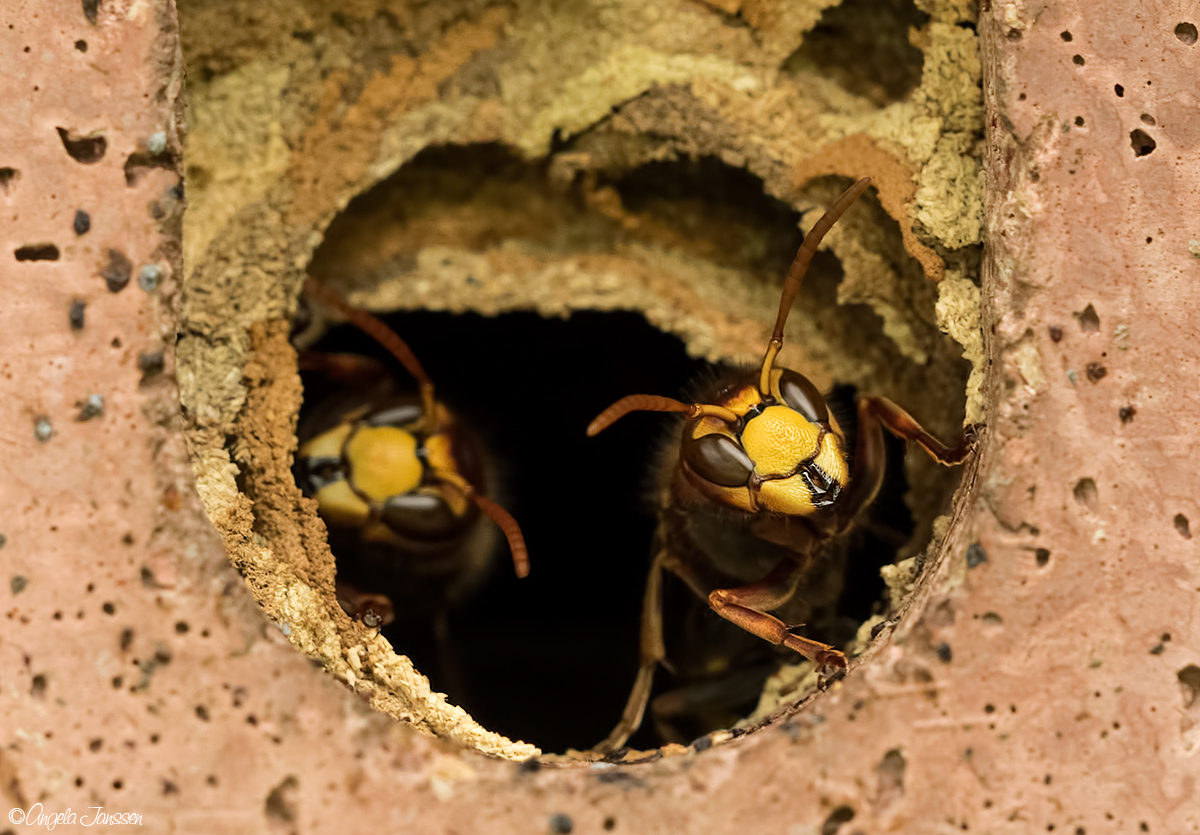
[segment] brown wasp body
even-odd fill
[[[444,638],[446,610],[464,599],[486,574],[495,541],[494,529],[481,518],[487,515],[506,535],[518,577],[529,573],[528,555],[519,526],[505,510],[487,497],[488,477],[485,453],[479,439],[434,397],[434,386],[407,345],[382,322],[311,279],[304,286],[308,296],[332,308],[385,347],[417,380],[421,389],[414,395],[397,394],[390,374],[381,363],[359,355],[303,352],[300,366],[335,383],[334,390],[300,420],[296,474],[303,491],[316,500],[338,567],[338,600],[345,612],[371,626],[383,626],[398,617],[432,622],[440,642]]]
[[[691,404],[652,395],[631,395],[616,402],[594,419],[587,432],[593,436],[632,411],[674,412],[684,416],[679,437],[661,463],[659,482],[659,530],[644,601],[639,672],[621,721],[597,751],[619,749],[642,721],[657,666],[667,661],[662,610],[665,572],[675,576],[718,615],[756,637],[809,658],[825,673],[846,668],[843,652],[792,631],[822,599],[803,599],[828,576],[827,554],[879,492],[885,465],[883,429],[917,444],[943,465],[959,464],[970,451],[974,434],[969,429],[953,449],[943,446],[901,408],[883,397],[858,397],[854,449],[849,448],[848,436],[813,383],[796,371],[775,368],[787,317],[809,263],[824,235],[870,183],[863,178],[846,191],[808,233],[787,275],[775,327],[761,367],[739,372],[703,393]]]

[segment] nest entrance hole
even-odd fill
[[[605,737],[619,717],[636,671],[641,604],[655,525],[650,502],[657,448],[664,442],[666,420],[648,414],[625,419],[592,440],[583,429],[600,410],[627,393],[650,393],[681,397],[710,365],[688,358],[679,339],[654,328],[638,313],[582,310],[565,319],[549,319],[527,311],[488,316],[421,311],[384,314],[385,321],[409,343],[435,382],[439,397],[475,428],[500,464],[501,501],[520,522],[528,541],[534,571],[519,582],[500,553],[488,584],[451,615],[448,640],[438,642],[431,624],[384,629],[393,645],[484,727],[553,751],[589,747]],[[484,253],[508,245],[539,253],[609,252],[628,243],[678,252],[741,273],[750,284],[779,283],[802,237],[797,210],[767,194],[759,178],[711,158],[683,159],[556,176],[556,159],[525,161],[500,144],[427,148],[388,179],[353,200],[330,226],[309,270],[319,280],[360,288],[393,285],[407,293],[418,283],[436,279],[420,259],[431,245]],[[804,631],[811,637],[844,646],[860,623],[882,609],[883,587],[878,568],[894,561],[914,530],[907,507],[904,450],[897,442],[889,450],[889,479],[869,521],[849,541],[844,593],[831,619]],[[822,251],[814,261],[792,319],[817,321],[838,348],[837,366],[903,362],[866,305],[837,303],[841,267],[833,254]],[[314,347],[383,357],[380,347],[350,327],[338,327]],[[767,676],[788,658],[770,658],[745,675],[753,679],[743,702],[725,716],[725,725],[751,713]],[[675,742],[718,729],[710,723],[674,723]],[[643,749],[666,741],[649,720],[630,744]],[[660,673],[656,694],[680,684]],[[704,623],[728,626],[704,608]],[[899,241],[894,220],[880,228]],[[853,389],[841,389],[842,398],[852,403]],[[941,482],[920,487],[941,494]]]

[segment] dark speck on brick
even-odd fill
[[[979,542],[973,543],[968,547],[966,557],[968,568],[974,568],[988,561],[987,553]]]

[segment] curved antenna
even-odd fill
[[[395,332],[376,316],[351,304],[335,291],[320,284],[311,277],[305,277],[304,292],[321,303],[336,310],[352,324],[374,339],[390,352],[418,382],[425,414],[430,429],[438,425],[433,383],[410,348]]]
[[[790,267],[785,281],[776,322],[764,359],[760,374],[759,391],[765,396],[770,392],[770,373],[777,355],[782,347],[785,324],[793,304],[799,292],[804,275],[824,236],[869,185],[872,178],[866,177],[857,181],[834,202],[806,235]]]
[[[500,527],[508,542],[512,556],[515,572],[518,578],[524,578],[529,574],[530,568],[527,546],[518,523],[504,508],[484,496],[480,495],[468,481],[456,473],[440,469],[432,471],[433,477],[457,490],[464,496],[472,501]]]
[[[685,413],[690,419],[704,415],[716,417],[728,423],[736,423],[739,419],[738,415],[732,411],[723,407],[705,404],[688,404],[666,397],[651,395],[630,395],[619,400],[608,407],[590,423],[587,429],[587,436],[593,437],[629,413],[638,411]]]

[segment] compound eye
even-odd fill
[[[299,468],[301,485],[307,496],[314,496],[327,486],[341,480],[345,477],[343,464],[340,458],[314,456],[301,459]]]
[[[421,403],[413,402],[401,402],[380,408],[368,414],[364,419],[366,424],[370,426],[391,426],[402,429],[415,423],[423,416]]]
[[[403,495],[389,497],[384,504],[381,516],[383,522],[399,535],[411,538],[433,540],[450,538],[461,531],[466,520],[456,515],[446,502],[439,496],[427,493],[408,493]]]
[[[732,439],[727,436],[719,434],[710,434],[697,439],[690,439],[683,444],[683,454],[687,463],[699,476],[717,485],[727,487],[738,487],[745,486],[749,480],[754,468],[753,462],[743,448]]]
[[[781,374],[778,384],[780,394],[786,405],[799,412],[812,423],[826,423],[828,419],[828,409],[824,398],[811,381],[799,373],[785,369]]]

